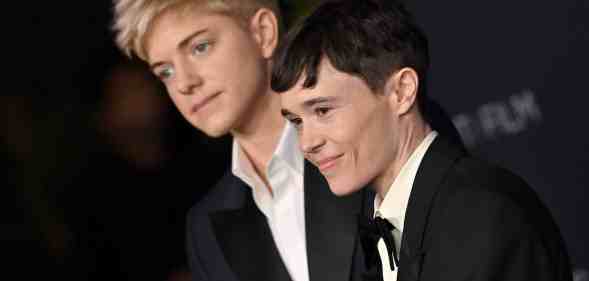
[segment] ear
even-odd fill
[[[250,31],[259,46],[262,53],[263,57],[268,59],[271,58],[276,48],[278,43],[279,33],[278,21],[274,12],[269,9],[265,8],[260,8],[250,19],[249,24]]]
[[[389,100],[397,115],[399,116],[403,115],[410,111],[416,102],[419,85],[419,79],[418,75],[414,69],[406,67],[399,70],[389,77],[385,86],[385,94],[389,96]]]

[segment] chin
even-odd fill
[[[216,138],[218,138],[224,136],[229,133],[229,129],[219,126],[201,126],[196,128],[199,129],[199,130],[209,137]]]
[[[223,137],[229,133],[229,130],[217,129],[201,129],[201,131],[205,133],[208,137],[215,138]]]
[[[331,181],[328,180],[328,182],[331,192],[335,195],[339,197],[341,197],[349,195],[354,193],[362,189],[362,187],[348,184],[344,184],[338,183]]]
[[[200,126],[194,126],[196,127],[205,134],[209,137],[216,138],[224,136],[230,133],[231,127],[227,122],[211,122],[207,123],[204,124],[202,123],[201,122]],[[207,120],[210,121],[214,121],[212,120]]]

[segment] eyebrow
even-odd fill
[[[282,110],[281,108],[281,115],[286,118],[286,117],[294,115],[294,114],[289,111],[288,110],[283,108]]]
[[[317,104],[329,102],[333,102],[337,100],[338,98],[333,96],[330,96],[326,97],[318,97],[307,100],[303,102],[303,106],[304,108],[308,108],[312,107]]]
[[[306,108],[310,108],[317,104],[328,102],[333,102],[338,100],[338,98],[333,96],[328,96],[330,97],[318,97],[307,100],[303,102],[303,107]],[[282,108],[281,111],[281,115],[284,117],[295,116],[297,115],[293,113],[286,109]]]
[[[208,28],[204,28],[196,31],[192,33],[185,38],[178,44],[176,48],[179,49],[184,49],[189,43],[194,38],[204,33],[208,32]],[[151,64],[150,63],[150,68],[153,72],[155,68],[156,68],[165,63],[161,61],[159,61]]]

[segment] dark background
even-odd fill
[[[410,5],[429,37],[432,59],[430,92],[454,117],[455,123],[473,153],[515,171],[526,179],[552,211],[567,243],[573,261],[577,266],[589,267],[589,174],[589,135],[587,131],[589,92],[587,81],[587,66],[589,62],[589,2],[582,0],[567,0],[556,2],[498,0],[500,1],[413,1]]]
[[[53,276],[74,280],[182,280],[186,271],[184,255],[184,216],[189,207],[222,175],[229,162],[230,139],[210,140],[183,121],[161,88],[140,66],[130,63],[114,48],[110,30],[110,1],[42,1],[33,3],[14,3],[6,7],[3,28],[4,63],[3,88],[0,98],[0,165],[5,174],[1,183],[2,226],[0,233],[8,259],[7,276],[13,273],[24,279]],[[589,103],[586,67],[589,61],[589,5],[586,0],[540,1],[436,1],[414,0],[408,3],[429,36],[432,58],[429,93],[451,114],[465,141],[474,154],[511,169],[526,179],[549,207],[561,229],[576,268],[589,268],[589,197],[587,111]],[[306,11],[313,1],[284,1],[286,16],[292,20]]]

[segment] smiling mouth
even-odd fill
[[[334,167],[337,163],[337,160],[344,154],[342,154],[335,156],[326,158],[319,161],[316,164],[319,169],[322,173],[326,173],[327,172]]]
[[[203,99],[198,102],[193,106],[191,111],[193,114],[196,113],[209,103],[212,100],[220,94],[222,93],[220,92],[218,92],[214,94],[207,97]]]

